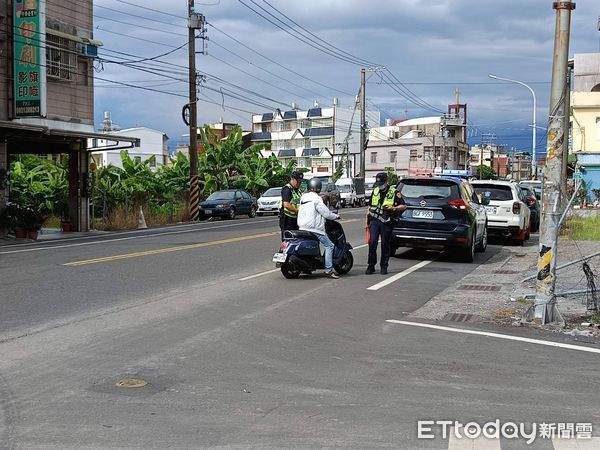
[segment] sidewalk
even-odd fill
[[[43,228],[38,234],[38,240],[26,239],[17,239],[11,235],[0,236],[0,247],[14,245],[51,241],[55,241],[66,240],[76,238],[96,236],[102,236],[112,233],[110,232],[101,231],[77,232],[63,232],[59,229],[51,228]]]
[[[524,283],[522,280],[536,273],[538,245],[532,240],[524,247],[504,245],[499,253],[477,268],[471,273],[433,298],[420,309],[412,313],[409,317],[431,320],[440,320],[458,322],[485,322],[503,325],[522,326],[524,314],[533,303],[532,298],[526,298],[526,294],[535,294],[535,279]],[[586,294],[557,298],[558,308],[564,317],[568,328],[581,328],[582,317],[587,316]],[[561,240],[559,244],[558,265],[579,259],[584,256],[600,251],[600,241],[577,241]],[[586,289],[587,282],[582,269],[582,262],[557,272],[556,292]],[[600,257],[595,257],[588,262],[594,273],[600,276]],[[600,327],[585,327],[585,333],[600,336]],[[554,327],[542,327],[550,329]]]

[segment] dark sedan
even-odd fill
[[[200,203],[200,217],[205,219],[212,217],[218,217],[230,219],[234,219],[239,214],[246,214],[252,218],[256,216],[257,206],[257,200],[246,191],[237,189],[224,190],[217,191],[210,195],[207,199]]]

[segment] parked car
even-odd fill
[[[275,187],[269,189],[265,192],[258,198],[257,203],[257,215],[261,216],[267,213],[271,213],[278,214],[279,210],[279,203],[281,199],[281,193],[282,187]]]
[[[515,182],[495,180],[476,180],[472,182],[473,187],[478,195],[489,197],[490,201],[486,208],[488,219],[488,230],[490,234],[508,237],[516,241],[521,245],[529,238],[530,232],[530,211],[526,204],[521,199],[519,186]]]
[[[408,208],[403,212],[394,226],[392,234],[392,255],[399,246],[432,249],[453,249],[462,261],[473,262],[475,252],[484,252],[487,247],[487,217],[484,205],[488,199],[479,200],[469,182],[460,178],[439,176],[440,177],[407,177],[398,182],[397,189],[401,193]]]
[[[326,181],[322,181],[322,185],[321,196],[326,205],[332,210],[340,209],[341,205],[341,193],[338,186],[334,183]]]
[[[540,204],[534,190],[526,185],[519,184],[521,199],[528,207],[530,211],[530,216],[531,232],[536,232],[539,230],[540,222],[540,217],[541,211]]]
[[[219,217],[233,219],[239,214],[246,214],[251,218],[255,217],[257,209],[257,200],[246,191],[237,189],[223,190],[217,191],[210,195],[207,199],[200,203],[200,218]]]
[[[522,186],[532,189],[535,194],[536,198],[539,201],[537,202],[541,201],[542,189],[542,185],[541,181],[537,180],[524,180],[519,182],[519,185]]]

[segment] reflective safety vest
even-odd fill
[[[301,195],[302,195],[299,189],[293,188],[289,183],[284,186],[290,188],[292,194],[292,198],[291,203],[297,208],[299,208]],[[283,205],[283,201],[280,197],[278,208],[281,214],[282,211],[286,216],[293,218],[297,218],[297,213],[287,210]]]
[[[389,213],[388,211],[384,211],[384,206],[394,206],[394,204],[396,193],[396,189],[390,186],[382,201],[381,202],[380,195],[381,191],[380,187],[375,187],[373,191],[371,201],[371,205],[369,208],[369,212],[372,217],[377,219],[382,222],[386,223],[391,221],[393,213]]]

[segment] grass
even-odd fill
[[[568,219],[562,232],[562,235],[568,239],[575,240],[600,240],[600,215],[596,215],[591,217],[573,217]]]
[[[123,208],[114,208],[104,219],[100,218],[96,218],[95,229],[109,231],[130,229],[134,229],[138,227],[139,212],[139,208],[133,208],[129,209]],[[190,220],[190,217],[187,203],[175,204],[173,213],[172,222],[169,222],[169,215],[167,209],[155,210],[144,208],[144,215],[147,226],[154,227],[164,225],[171,223],[186,222]]]

